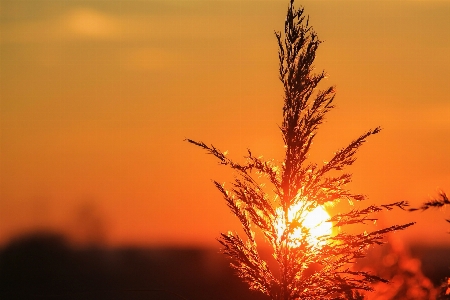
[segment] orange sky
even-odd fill
[[[239,228],[210,179],[224,181],[231,178],[229,172],[200,150],[182,141],[186,137],[212,143],[238,160],[251,148],[254,154],[282,160],[283,144],[276,124],[281,124],[282,86],[278,79],[277,48],[273,30],[282,30],[288,0],[195,1],[191,0],[137,1],[0,1],[0,80],[1,120],[0,245],[17,234],[36,229],[60,230],[81,241],[100,238],[109,245],[127,244],[144,245],[215,245],[218,233]],[[301,1],[322,41],[316,62],[317,69],[324,69],[330,74],[325,84],[337,86],[336,109],[330,113],[316,140],[311,158],[317,161],[329,159],[333,152],[370,128],[380,125],[384,130],[361,149],[356,164],[350,169],[354,174],[352,191],[369,195],[368,204],[407,200],[416,205],[435,196],[441,189],[450,194],[450,100],[448,91],[450,80],[450,1]],[[427,243],[449,243],[448,210],[412,214],[395,211],[381,216],[381,225],[415,221],[419,224],[399,236],[407,240],[421,240]]]

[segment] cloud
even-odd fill
[[[84,8],[76,9],[71,11],[63,17],[63,28],[74,37],[75,36],[81,38],[108,39],[112,39],[120,36],[120,20],[109,15],[90,9]]]
[[[147,41],[158,42],[167,40],[176,41],[199,39],[211,39],[219,36],[223,39],[236,37],[235,27],[230,26],[230,22],[235,19],[235,15],[214,16],[214,17],[204,14],[194,16],[187,14],[159,15],[134,12],[136,13],[107,12],[87,6],[72,8],[46,19],[22,20],[18,22],[3,22],[0,43],[44,43],[68,41],[97,40],[124,42],[122,41]]]
[[[44,43],[77,40],[108,40],[121,38],[122,34],[122,27],[123,20],[117,16],[111,15],[89,8],[74,8],[58,16],[46,19],[6,23],[2,25],[2,34],[0,38],[0,43]]]

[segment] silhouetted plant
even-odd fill
[[[363,195],[352,193],[344,187],[351,181],[352,173],[339,173],[355,161],[355,153],[368,137],[379,132],[379,127],[368,131],[337,152],[329,161],[319,165],[308,161],[308,155],[313,141],[325,115],[332,109],[335,92],[333,87],[317,91],[317,86],[326,76],[325,72],[313,74],[313,64],[317,50],[321,42],[305,16],[303,7],[297,10],[291,0],[285,21],[284,34],[276,32],[279,49],[279,75],[284,88],[283,122],[280,127],[285,147],[284,161],[280,164],[257,157],[249,150],[245,163],[238,163],[228,158],[227,153],[201,142],[187,139],[190,143],[197,145],[216,157],[224,165],[231,167],[236,173],[236,178],[229,189],[215,180],[216,187],[222,194],[229,208],[242,224],[247,240],[245,241],[235,232],[222,233],[219,239],[225,253],[233,259],[232,266],[252,290],[260,291],[275,300],[308,299],[362,299],[361,290],[371,290],[372,283],[386,280],[364,271],[355,271],[350,268],[355,259],[362,258],[370,245],[381,244],[385,233],[404,229],[413,224],[397,225],[370,232],[351,234],[342,231],[334,235],[325,232],[319,235],[313,231],[326,223],[338,229],[351,224],[364,224],[376,221],[372,214],[384,210],[390,210],[396,207],[403,209],[408,205],[405,201],[384,205],[373,205],[328,217],[318,224],[308,225],[308,214],[325,205],[333,205],[345,198],[350,202],[365,200]],[[272,272],[267,261],[261,258],[255,238],[255,226],[273,248],[273,256],[279,269],[277,273]],[[273,189],[268,192],[262,181],[269,181]]]
[[[450,277],[448,278],[446,278],[442,283],[440,287],[440,291],[437,299],[442,300],[449,300],[450,298]]]
[[[445,192],[441,191],[436,199],[433,199],[424,203],[418,208],[409,208],[409,211],[413,211],[412,212],[420,210],[425,211],[431,208],[442,208],[442,207],[450,205],[450,200],[446,194]],[[450,277],[446,277],[443,281],[440,287],[440,292],[437,299],[450,299]],[[450,223],[450,219],[446,219],[447,222]]]
[[[448,197],[445,192],[440,192],[437,199],[433,199],[424,203],[418,208],[410,208],[407,210],[412,211],[416,211],[420,210],[424,211],[429,209],[432,208],[441,208],[447,205],[450,205],[450,201]],[[450,219],[446,219],[446,221],[450,223]]]
[[[438,289],[436,289],[430,279],[423,274],[420,260],[411,256],[408,249],[403,242],[392,237],[387,236],[388,243],[380,247],[375,247],[369,250],[366,257],[358,262],[355,266],[358,270],[362,270],[369,271],[381,277],[389,280],[389,284],[377,283],[373,285],[374,291],[370,292],[364,292],[365,300],[398,300],[402,299],[413,300],[436,300]]]

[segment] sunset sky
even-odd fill
[[[61,231],[81,243],[98,240],[108,245],[177,245],[216,246],[218,233],[238,229],[239,225],[211,181],[226,181],[234,177],[211,156],[182,140],[189,138],[213,144],[240,162],[249,147],[255,155],[283,160],[283,144],[278,127],[282,119],[283,91],[278,76],[278,56],[274,31],[283,29],[288,0],[160,0],[85,1],[0,0],[0,99],[1,103],[0,186],[0,246],[18,234],[36,230]],[[450,1],[346,1],[296,1],[303,6],[323,43],[317,52],[316,69],[329,73],[324,86],[335,85],[337,90],[336,107],[329,115],[314,144],[311,159],[320,163],[368,129],[381,125],[383,132],[369,139],[359,153],[357,162],[349,169],[354,175],[351,191],[368,195],[367,203],[356,203],[355,207],[406,200],[416,207],[443,191],[450,192]],[[379,215],[378,227],[417,221],[414,227],[396,236],[406,241],[450,244],[448,210],[410,213],[395,211]]]

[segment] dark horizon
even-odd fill
[[[237,277],[229,266],[230,260],[219,252],[219,244],[216,249],[196,247],[121,247],[111,248],[98,245],[79,247],[72,247],[66,238],[60,234],[40,232],[26,235],[16,239],[0,250],[0,295],[2,299],[86,299],[159,299],[163,300],[178,299],[196,300],[245,298],[251,300],[268,299],[256,292],[250,292],[245,284]],[[417,245],[405,250],[394,252],[389,247],[395,248],[395,243],[369,252],[367,260],[358,262],[359,266],[365,268],[370,261],[376,268],[371,267],[382,274],[389,274],[388,267],[381,269],[387,258],[396,255],[400,264],[401,259],[408,258],[407,268],[415,267],[420,260],[421,272],[433,282],[434,286],[438,286],[450,273],[450,248],[446,247],[429,247]]]

